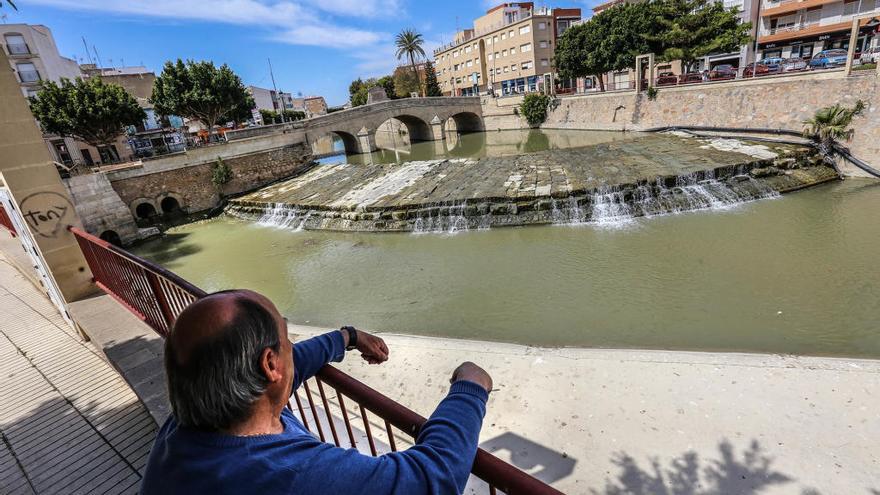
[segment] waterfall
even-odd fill
[[[631,221],[634,215],[630,206],[626,201],[625,192],[616,187],[602,186],[592,195],[592,209],[591,222],[600,225],[606,225],[615,226]]]
[[[452,234],[463,231],[469,231],[469,220],[465,213],[468,201],[464,200],[448,207],[448,213],[444,214],[440,208],[436,208],[428,209],[427,214],[420,212],[418,217],[414,220],[412,229],[413,233],[443,233]],[[436,210],[436,216],[431,212]]]
[[[583,210],[580,206],[577,197],[570,196],[564,200],[551,199],[551,221],[555,224],[577,224],[585,221],[585,215]]]
[[[271,208],[267,210],[258,220],[256,224],[297,231],[302,230],[306,222],[312,214],[311,210],[304,212],[296,207],[291,207],[283,203],[273,203]]]

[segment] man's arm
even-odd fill
[[[331,362],[341,362],[347,347],[349,346],[349,332],[345,330],[337,330],[293,344],[294,378],[293,390],[297,389],[302,382],[312,377],[325,365]],[[355,334],[357,350],[361,352],[361,357],[371,364],[378,364],[388,360],[388,349],[384,341],[380,338],[359,330],[352,329]]]
[[[359,453],[354,449],[345,449],[322,443],[319,451],[297,474],[294,487],[301,493],[316,493],[436,495],[462,493],[466,485],[478,446],[479,433],[485,413],[489,387],[466,380],[459,380],[452,385],[447,396],[438,406],[422,428],[414,446],[404,451],[373,457]]]

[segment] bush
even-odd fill
[[[218,188],[227,183],[232,179],[232,172],[229,166],[219,157],[218,157],[216,162],[212,169],[212,183]]]
[[[868,63],[866,64],[862,64],[854,66],[853,66],[852,70],[854,71],[863,70],[873,70],[877,68],[877,64],[875,63]]]
[[[652,86],[647,89],[646,94],[647,97],[649,101],[655,101],[657,97],[658,91],[655,87]]]
[[[525,117],[530,127],[537,127],[545,121],[551,99],[548,95],[536,93],[530,93],[525,96],[519,108],[521,116]]]

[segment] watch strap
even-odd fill
[[[347,332],[349,338],[348,340],[348,344],[345,349],[349,351],[356,349],[357,345],[357,333],[355,328],[351,326],[343,326],[340,330]]]

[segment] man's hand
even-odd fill
[[[464,362],[455,369],[450,380],[450,384],[463,380],[475,383],[485,388],[487,392],[491,392],[493,385],[492,377],[484,370],[482,368],[471,362]]]
[[[357,344],[356,349],[361,353],[361,357],[370,364],[379,364],[388,360],[389,351],[384,341],[380,338],[356,329],[357,335]]]

